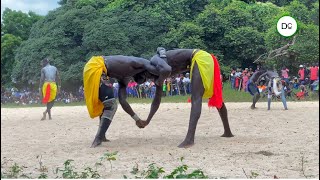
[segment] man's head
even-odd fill
[[[41,62],[42,67],[45,67],[48,63],[49,65],[49,61],[50,62],[48,58],[44,58]]]

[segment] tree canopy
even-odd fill
[[[290,49],[290,56],[281,57],[271,62],[279,67],[285,64],[294,68],[298,63],[315,62],[319,61],[319,0],[253,0],[249,1],[231,0],[59,0],[60,7],[50,12],[45,16],[41,17],[31,12],[27,14],[6,9],[3,15],[1,45],[1,63],[2,79],[6,83],[10,82],[12,76],[20,84],[25,84],[31,81],[38,81],[40,70],[40,60],[46,57],[50,58],[52,62],[61,72],[63,86],[71,88],[82,83],[82,72],[85,62],[93,55],[114,55],[118,54],[143,57],[148,59],[155,53],[157,46],[162,46],[168,49],[179,48],[200,48],[217,55],[219,60],[224,68],[235,66],[240,67],[247,67],[252,66],[252,62],[262,54],[286,44],[293,38],[284,38],[276,31],[276,24],[279,18],[285,15],[289,15],[295,18],[298,23],[297,41]]]

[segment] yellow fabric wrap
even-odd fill
[[[103,72],[107,75],[107,70],[104,62],[104,58],[101,56],[93,56],[86,64],[84,68],[83,75],[84,91],[84,95],[86,104],[90,117],[93,118],[100,116],[104,107],[102,103],[99,99],[99,93],[100,79]]]
[[[43,103],[48,103],[52,101],[56,98],[57,92],[57,86],[55,82],[45,82],[42,87],[43,99]],[[50,85],[50,89],[48,89],[47,85]],[[48,91],[50,92],[47,92]]]
[[[211,98],[213,94],[214,67],[214,63],[211,55],[208,53],[202,50],[200,50],[194,54],[193,58],[192,58],[190,74],[190,78],[192,81],[192,74],[195,63],[196,62],[198,66],[203,84],[205,90],[203,96],[203,98]],[[194,49],[193,54],[195,51]]]

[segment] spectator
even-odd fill
[[[313,90],[313,86],[311,86],[311,84],[313,84],[318,78],[318,67],[316,67],[316,64],[312,64],[314,65],[310,68],[310,80],[312,81],[310,81],[311,90]]]
[[[162,86],[163,86],[162,90],[163,88],[163,95],[161,96],[165,97],[167,92],[167,84],[166,80],[165,80]]]
[[[248,71],[250,78],[252,76],[254,72],[253,71],[252,67],[249,67],[249,71]]]
[[[235,89],[235,72],[236,74],[235,68],[232,68],[231,71],[230,77],[231,89]]]
[[[281,75],[283,80],[287,82],[285,83],[289,83],[289,73],[288,75],[289,69],[284,66],[283,67],[281,71]]]
[[[248,68],[247,68],[243,71],[242,80],[242,87],[243,91],[245,91],[246,93],[247,89],[247,83],[249,79]]]
[[[191,86],[190,82],[189,73],[186,73],[186,75],[183,79],[184,89],[185,89],[187,94],[190,94],[191,93],[191,89],[190,84]]]
[[[300,65],[299,68],[300,68],[298,72],[299,82],[299,83],[303,84],[305,79],[305,70],[303,65]]]
[[[238,68],[235,74],[235,89],[237,90],[241,88],[240,85],[241,87],[241,74],[242,76],[241,70],[242,69]]]

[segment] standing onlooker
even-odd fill
[[[114,97],[117,98],[118,98],[118,94],[119,86],[118,82],[114,82],[113,85],[114,90],[113,88],[114,92]]]
[[[311,84],[314,84],[312,83],[318,79],[318,67],[316,67],[316,64],[312,64],[314,65],[310,68],[310,81],[311,79],[310,86],[311,90],[313,90],[313,86],[312,88]]]
[[[186,73],[186,75],[183,79],[182,82],[183,80],[184,87],[186,91],[187,94],[190,94],[191,93],[190,88],[191,90],[190,86],[190,82],[189,73]]]
[[[163,95],[161,96],[165,97],[166,96],[167,88],[167,84],[166,80],[165,80],[162,86],[164,87],[162,87],[163,89]]]
[[[253,74],[254,73],[252,67],[250,65],[248,73],[249,75],[250,78]]]
[[[167,82],[166,80],[167,84],[167,88],[168,96],[172,96],[172,89],[171,82],[171,78],[167,78]]]
[[[284,66],[283,67],[281,71],[282,79],[287,83],[289,83],[289,73],[288,75],[289,69]]]
[[[230,77],[231,89],[235,89],[235,72],[236,74],[235,68],[232,68],[231,71]]]
[[[245,68],[244,72],[243,70],[242,79],[242,88],[245,93],[247,89],[247,83],[249,79],[248,68]]]
[[[300,84],[303,83],[304,83],[305,77],[305,70],[303,65],[300,65],[299,68],[300,68],[298,72],[299,80]]]
[[[238,90],[239,88],[239,91],[241,87],[239,86],[241,86],[240,82],[241,84],[241,74],[242,76],[241,70],[242,69],[238,68],[235,74],[235,89]]]

